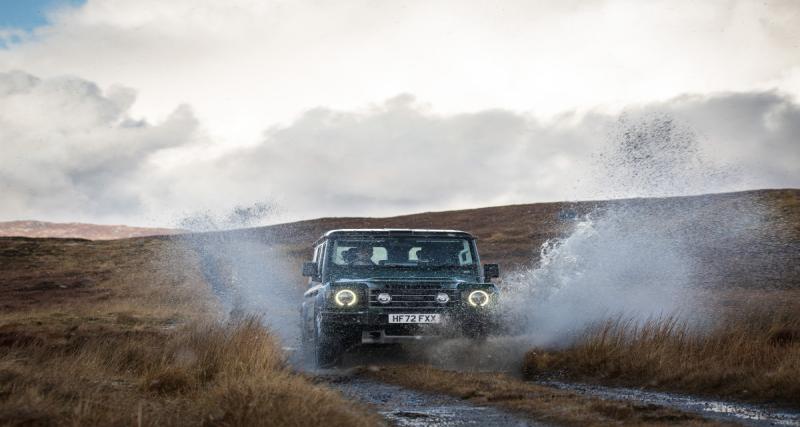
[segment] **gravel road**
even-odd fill
[[[350,376],[326,376],[327,383],[348,397],[365,403],[373,407],[393,425],[402,426],[490,426],[535,427],[548,425],[491,407],[475,405],[460,399],[443,395],[425,393],[401,387]]]

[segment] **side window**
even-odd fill
[[[314,247],[312,261],[317,264],[317,271],[321,273],[323,267],[322,265],[323,261],[324,247],[324,243]],[[309,285],[313,284],[315,278],[309,278]]]
[[[317,247],[317,259],[315,260],[317,263],[317,269],[321,274],[323,264],[325,264],[325,242],[321,243]]]
[[[317,245],[314,249],[314,251],[312,261],[316,262],[319,266],[320,262],[320,249],[322,245]]]

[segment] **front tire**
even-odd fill
[[[314,362],[318,368],[329,368],[335,366],[339,361],[344,350],[344,346],[340,339],[338,339],[326,325],[322,324],[321,317],[318,313],[315,320],[314,340],[313,344],[314,354]]]
[[[485,342],[489,335],[489,327],[486,323],[480,322],[469,322],[464,325],[463,330],[463,335],[477,343],[481,343]]]

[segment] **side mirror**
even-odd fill
[[[302,275],[305,277],[313,277],[317,276],[318,272],[317,263],[315,262],[304,262],[303,265],[302,271]]]
[[[500,275],[499,270],[499,265],[497,264],[484,264],[484,275],[487,280],[493,278],[499,278]]]

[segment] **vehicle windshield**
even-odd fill
[[[341,271],[345,270],[356,271],[364,269],[432,269],[473,268],[475,264],[475,258],[473,254],[473,246],[469,239],[450,237],[388,237],[382,238],[344,238],[335,240],[329,253],[330,265],[336,270]]]

